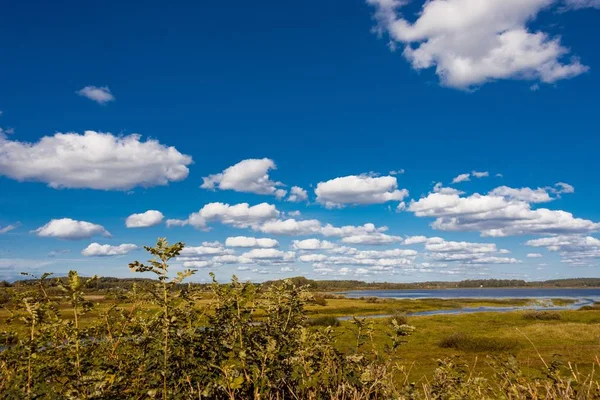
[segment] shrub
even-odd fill
[[[407,315],[403,312],[399,311],[395,311],[388,319],[389,323],[392,324],[394,320],[395,320],[397,324],[402,325],[408,324],[408,319]]]
[[[528,311],[524,313],[523,314],[523,319],[530,320],[559,320],[562,318],[561,317],[560,313],[556,312],[548,311]]]
[[[311,303],[321,306],[326,306],[327,304],[327,302],[324,296],[320,295],[316,295],[311,299]]]
[[[306,321],[306,325],[309,326],[314,326],[335,327],[340,326],[340,322],[336,317],[330,316],[322,316],[324,317],[320,317],[309,319]]]
[[[464,333],[457,332],[441,340],[438,344],[439,347],[444,348],[450,348],[467,352],[506,352],[514,350],[518,347],[518,343],[514,340],[472,336]]]

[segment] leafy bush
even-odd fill
[[[327,302],[324,296],[320,295],[316,295],[311,299],[311,303],[321,306],[326,306],[327,304]]]
[[[309,326],[315,326],[332,327],[336,327],[340,326],[340,322],[336,317],[330,316],[322,316],[324,317],[320,317],[309,319],[306,321],[306,325]]]
[[[53,282],[63,298],[50,297],[47,291],[49,275],[41,275],[36,286],[30,285],[15,294],[8,325],[27,329],[25,334],[1,335],[6,341],[0,356],[0,398],[119,399],[123,398],[232,399],[282,399],[389,398],[396,389],[391,383],[389,362],[369,356],[375,349],[363,353],[369,329],[358,330],[356,354],[346,355],[335,349],[332,328],[307,327],[304,307],[312,297],[305,287],[298,287],[290,281],[279,282],[263,290],[251,283],[240,283],[235,276],[230,284],[218,284],[213,275],[212,300],[208,306],[198,307],[197,299],[203,296],[194,286],[181,284],[195,272],[187,269],[170,278],[168,262],[185,247],[181,242],[170,246],[165,239],[160,239],[155,247],[145,247],[155,257],[146,264],[135,261],[129,265],[132,271],[153,273],[158,280],[134,284],[123,307],[114,306],[102,313],[88,325],[82,327],[81,316],[92,311],[92,306],[83,296],[86,287],[93,285],[96,278],[82,280],[74,270],[64,279]],[[70,318],[60,312],[59,304],[67,298],[70,303]],[[392,327],[393,331],[404,337],[410,333]],[[390,347],[402,342],[392,340]]]
[[[444,348],[451,348],[468,352],[506,352],[514,350],[518,347],[518,343],[513,340],[482,337],[476,337],[463,333],[457,332],[441,340],[438,344],[439,347]]]
[[[562,318],[561,317],[560,313],[556,312],[548,311],[528,311],[524,313],[523,314],[523,319],[530,320],[559,320]]]

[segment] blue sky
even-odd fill
[[[295,2],[210,2],[105,2],[95,5],[67,0],[58,5],[28,0],[6,5],[0,21],[3,60],[0,103],[0,279],[15,279],[20,271],[65,273],[70,269],[107,276],[130,276],[127,263],[147,256],[139,247],[154,243],[159,236],[187,243],[187,255],[174,263],[174,269],[197,267],[196,280],[206,280],[211,270],[223,281],[233,274],[256,281],[301,275],[321,279],[355,279],[385,281],[454,280],[472,278],[544,279],[597,276],[600,254],[597,119],[600,57],[594,38],[600,37],[599,4],[596,0],[546,0],[518,1],[442,0],[400,2],[393,0]]]

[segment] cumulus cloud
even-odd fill
[[[85,256],[95,256],[99,257],[108,256],[124,255],[136,250],[138,246],[131,244],[122,244],[118,246],[104,245],[97,243],[92,243],[80,253]]]
[[[592,236],[574,235],[559,235],[548,237],[526,241],[526,245],[534,247],[544,247],[550,251],[559,253],[563,262],[573,265],[580,265],[585,266],[590,265],[591,261],[600,259],[600,240]]]
[[[178,258],[180,260],[188,260],[191,258],[220,255],[229,254],[233,254],[233,252],[225,248],[221,245],[211,245],[211,243],[205,243],[201,246],[187,246],[182,249]]]
[[[157,225],[161,223],[164,217],[164,216],[160,211],[154,210],[149,210],[143,213],[133,214],[126,218],[126,226],[129,228],[134,228],[149,227]]]
[[[183,267],[186,268],[204,268],[213,267],[214,263],[210,261],[204,260],[201,260],[197,261],[186,261],[183,263]]]
[[[330,208],[335,207],[342,207],[346,205],[355,205],[380,204],[391,201],[402,201],[409,194],[408,190],[404,189],[399,190],[397,180],[394,176],[375,177],[367,175],[361,175],[357,176],[351,175],[352,176],[340,177],[324,182],[319,182],[315,191],[318,202]]]
[[[527,187],[518,189],[502,186],[494,189],[489,194],[493,196],[502,196],[509,200],[521,200],[530,203],[540,203],[549,202],[554,200],[564,193],[574,193],[574,187],[566,183],[560,182],[551,187],[532,189]],[[555,197],[551,197],[551,193],[557,196]]]
[[[527,187],[518,189],[505,186],[501,186],[492,190],[489,194],[493,196],[499,196],[504,197],[508,199],[512,199],[525,201],[531,203],[540,203],[549,202],[554,200],[549,194],[546,189],[541,188],[533,189]]]
[[[277,169],[273,160],[266,158],[262,159],[247,159],[229,167],[220,173],[214,174],[203,178],[203,183],[200,188],[213,190],[217,189],[224,190],[231,190],[239,192],[262,194],[263,195],[273,195],[279,198],[284,197],[287,192],[279,187],[283,186],[283,183],[272,181],[269,176],[269,171]]]
[[[449,231],[479,231],[484,236],[504,236],[530,234],[550,234],[583,233],[590,232],[600,229],[600,223],[595,223],[589,220],[574,217],[571,213],[559,210],[551,210],[543,208],[531,209],[531,205],[527,202],[500,196],[475,194],[465,197],[455,194],[432,193],[416,201],[412,201],[408,209],[418,217],[432,217],[436,218],[432,225],[434,229]]]
[[[333,243],[325,240],[321,240],[314,238],[303,240],[294,240],[292,243],[292,248],[298,250],[308,251],[332,249],[337,246]]]
[[[295,252],[291,251],[284,252],[280,250],[269,248],[256,248],[242,254],[241,257],[243,257],[258,263],[262,263],[267,262],[268,264],[285,263],[289,263],[295,261]]]
[[[303,254],[297,259],[301,262],[313,264],[313,272],[323,275],[345,275],[351,272],[349,266],[360,267],[370,274],[394,274],[399,269],[403,269],[409,267],[413,264],[418,253],[414,250],[400,249],[378,250],[359,250],[355,248],[343,248],[342,252],[340,247],[334,247],[334,248],[326,250],[326,254],[319,253]]]
[[[86,86],[75,93],[81,96],[85,97],[100,104],[105,104],[115,100],[115,98],[107,86],[103,87],[90,86]]]
[[[400,0],[367,0],[374,8],[379,33],[387,32],[395,48],[396,44],[404,45],[403,55],[416,70],[434,68],[443,85],[456,88],[466,89],[499,79],[518,79],[533,80],[549,83],[573,77],[585,72],[589,69],[572,56],[569,60],[564,60],[569,53],[569,49],[561,45],[559,38],[540,31],[532,32],[527,27],[539,12],[557,2],[557,0],[533,0],[529,1],[513,0],[434,0],[425,2],[415,21],[411,22],[400,15],[400,10],[407,2]],[[583,0],[571,0],[572,3],[588,3]]]
[[[3,227],[0,226],[0,234],[4,234],[14,230],[18,228],[21,225],[18,221],[17,223],[8,225]]]
[[[292,236],[299,236],[310,235],[320,233],[321,229],[321,225],[320,221],[314,219],[308,220],[298,220],[291,218],[292,219],[283,220],[279,219],[265,222],[257,229],[260,231],[267,234],[274,234]]]
[[[444,187],[442,183],[443,182],[439,182],[437,183],[436,183],[433,189],[434,194],[435,193],[448,194],[457,194],[459,195],[464,193],[465,192],[449,187]]]
[[[434,237],[427,240],[425,248],[428,252],[426,256],[436,262],[455,262],[468,265],[503,264],[515,264],[521,262],[515,258],[500,256],[506,254],[508,251],[502,249],[498,250],[495,244],[491,243],[477,243],[462,241],[447,241],[442,238]]]
[[[293,202],[302,202],[307,200],[308,199],[308,195],[307,191],[302,188],[297,186],[293,186],[290,190],[290,194],[287,199],[288,201]]]
[[[406,245],[418,244],[427,242],[428,238],[424,236],[411,236],[405,238],[403,243]]]
[[[79,221],[68,218],[64,218],[60,219],[53,219],[43,226],[33,231],[38,237],[53,237],[68,240],[77,240],[90,238],[94,236],[99,235],[107,237],[111,236],[110,234],[103,226],[84,221]]]
[[[167,220],[167,227],[191,225],[198,229],[205,229],[210,222],[218,222],[240,228],[256,227],[265,222],[278,217],[280,213],[275,206],[267,203],[261,203],[252,207],[247,203],[243,203],[232,205],[221,203],[209,203],[202,207],[198,212],[190,214],[188,218],[184,220],[172,219]]]
[[[109,133],[87,131],[82,135],[75,133],[58,133],[53,136],[47,136],[34,143],[12,141],[0,135],[0,174],[19,181],[35,181],[47,183],[51,188],[84,188],[106,190],[129,190],[137,186],[151,187],[185,179],[188,175],[189,171],[187,166],[192,163],[192,158],[181,153],[173,147],[164,146],[156,140],[141,141],[141,136],[136,134],[125,136],[115,136]]]
[[[271,248],[278,247],[279,243],[277,240],[268,238],[257,238],[251,237],[240,236],[236,237],[230,237],[226,239],[225,245],[228,247],[233,247],[250,248],[254,247],[267,248]]]

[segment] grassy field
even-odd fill
[[[548,364],[556,357],[574,364],[583,371],[589,372],[596,356],[600,354],[600,310],[593,309],[585,311],[567,311],[553,312],[550,319],[526,318],[526,311],[475,313],[471,314],[422,316],[408,317],[408,324],[414,326],[416,330],[405,345],[389,356],[406,366],[409,373],[409,379],[417,382],[433,372],[439,359],[457,356],[473,367],[476,372],[487,375],[492,372],[486,362],[486,355],[516,356],[526,372],[540,369],[543,365],[540,355]],[[399,300],[366,298],[362,299],[327,298],[324,305],[311,304],[306,309],[308,318],[361,316],[410,313],[422,311],[459,309],[463,308],[524,306],[532,304],[528,299],[485,300],[463,299],[444,300],[436,299]],[[342,350],[349,350],[356,346],[356,327],[349,321],[344,321],[334,328],[338,347]],[[373,332],[372,344],[381,349],[388,342],[389,318],[372,318]],[[95,308],[81,319],[82,326],[96,318],[116,303],[96,294],[87,298],[95,303]],[[0,309],[0,332],[7,329],[6,320],[9,316],[7,311]],[[72,317],[68,305],[63,305],[60,311],[66,320]],[[571,300],[560,299],[554,302],[558,306],[568,304]],[[205,305],[211,301],[207,298],[199,301],[199,306]],[[147,311],[152,314],[153,309],[149,307]],[[129,304],[119,304],[126,308]]]

